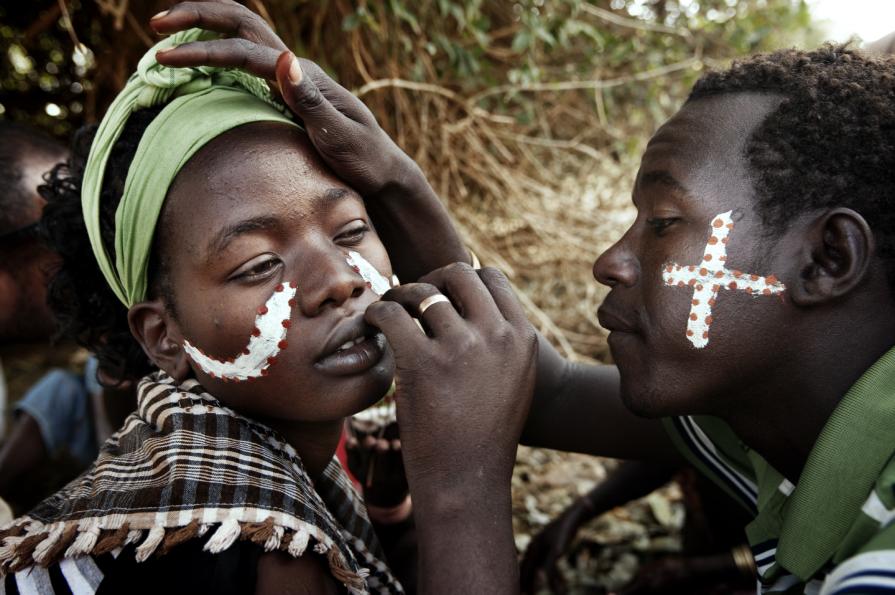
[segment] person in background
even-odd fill
[[[12,414],[11,426],[0,447],[0,497],[8,498],[18,510],[27,508],[85,467],[96,457],[99,443],[110,433],[109,428],[132,409],[124,395],[107,404],[96,376],[96,361],[89,358],[81,374],[61,369],[50,370],[10,410],[5,389],[0,389],[1,428],[6,429],[7,415]],[[38,192],[44,174],[69,154],[59,142],[39,130],[17,123],[0,121],[0,284],[0,346],[9,353],[25,343],[52,350],[50,340],[55,329],[54,317],[47,304],[47,278],[58,262],[57,255],[40,240],[38,224],[45,202]],[[108,405],[115,409],[116,422],[108,419]],[[18,482],[24,476],[29,476],[29,482]]]

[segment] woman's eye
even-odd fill
[[[281,262],[278,258],[268,258],[263,260],[242,269],[233,276],[234,279],[250,280],[255,280],[267,277],[278,268]]]
[[[672,216],[671,218],[651,218],[646,221],[656,234],[660,236],[673,224],[680,219]]]
[[[362,241],[369,230],[369,226],[365,223],[361,223],[353,226],[336,236],[336,241],[343,244],[353,245],[358,244]]]

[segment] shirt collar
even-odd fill
[[[867,370],[842,398],[823,428],[808,458],[798,483],[789,500],[779,540],[777,559],[786,569],[806,581],[817,572],[835,552],[858,515],[864,502],[895,449],[895,348],[892,348]]]

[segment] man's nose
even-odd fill
[[[304,273],[303,278],[298,281],[297,301],[303,314],[309,318],[320,314],[329,307],[340,307],[353,298],[360,297],[366,289],[366,284],[363,278],[349,266],[345,255],[340,250],[326,253],[319,253],[310,258],[305,254],[305,266],[301,267]]]
[[[597,258],[593,266],[593,276],[600,283],[610,287],[621,285],[625,287],[632,287],[638,282],[641,270],[639,261],[628,245],[628,238],[627,234]]]

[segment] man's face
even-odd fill
[[[638,216],[622,238],[596,261],[593,272],[597,280],[613,288],[597,313],[601,324],[610,331],[609,346],[621,373],[623,399],[634,412],[648,416],[718,412],[751,390],[761,390],[763,380],[778,366],[785,366],[792,311],[785,288],[787,279],[791,278],[796,247],[788,232],[769,233],[755,208],[755,195],[743,149],[749,137],[780,100],[773,96],[740,93],[708,98],[689,103],[655,133],[643,157],[632,194]]]
[[[57,260],[56,256],[38,240],[35,234],[17,234],[14,238],[0,242],[0,343],[47,339],[54,329],[53,315],[47,304],[47,292],[48,276]],[[21,229],[38,222],[45,201],[37,194],[37,188],[42,182],[42,176],[63,158],[31,153],[22,158],[22,183],[31,195],[30,209],[15,228]]]

